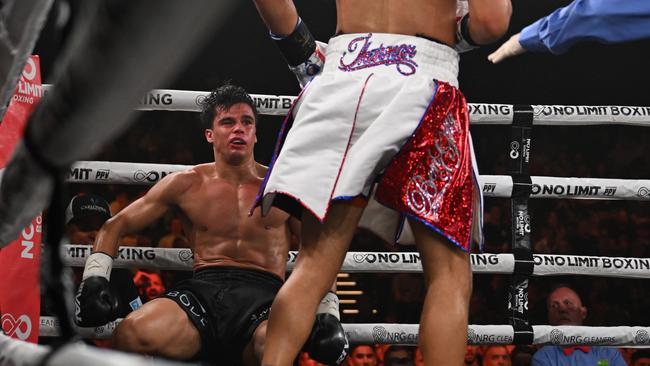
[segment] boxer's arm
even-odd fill
[[[512,9],[511,0],[469,0],[469,16],[465,21],[465,25],[467,36],[477,45],[489,44],[497,40],[503,36],[508,28]]]
[[[99,231],[93,247],[93,252],[101,252],[113,257],[117,256],[118,243],[119,239],[124,235],[137,232],[147,227],[161,217],[174,205],[178,198],[186,189],[190,183],[190,178],[187,172],[181,172],[168,175],[150,189],[145,195],[128,206],[106,222]]]
[[[298,20],[298,13],[292,0],[253,0],[262,19],[267,26],[271,33],[281,36],[286,36],[292,33]]]

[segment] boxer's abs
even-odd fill
[[[337,33],[390,33],[422,36],[452,46],[455,42],[455,18],[456,0],[337,0]]]

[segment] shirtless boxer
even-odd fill
[[[421,256],[427,289],[420,325],[419,341],[426,365],[461,365],[464,359],[471,280],[469,254],[472,238],[480,240],[480,196],[469,134],[469,120],[466,101],[457,88],[458,54],[452,47],[459,41],[456,30],[456,0],[337,0],[337,35],[331,38],[323,56],[290,0],[255,0],[256,5],[272,36],[294,72],[313,69],[313,64],[325,59],[322,71],[304,89],[289,118],[294,120],[275,159],[257,203],[266,212],[273,204],[303,219],[301,249],[292,275],[283,286],[273,304],[262,365],[286,366],[291,363],[308,334],[318,302],[339,270],[368,197],[373,194],[374,183],[378,180],[375,196],[380,203],[408,217]],[[507,30],[511,9],[510,0],[469,0],[469,15],[461,21],[459,34],[470,44],[485,44],[500,38]]]
[[[215,162],[198,165],[186,171],[168,175],[149,190],[147,194],[124,209],[105,224],[99,232],[93,248],[93,253],[87,260],[83,277],[84,281],[77,296],[79,317],[93,316],[96,311],[110,311],[113,301],[107,289],[113,258],[117,253],[119,237],[143,229],[172,209],[179,211],[194,254],[194,277],[180,283],[163,296],[147,303],[124,319],[114,332],[114,347],[123,350],[184,360],[195,359],[218,365],[260,365],[269,308],[274,297],[284,281],[288,251],[298,228],[296,221],[280,210],[273,210],[263,218],[258,212],[248,218],[248,211],[254,200],[267,168],[254,161],[253,152],[256,136],[257,111],[251,98],[242,88],[227,85],[217,89],[204,101],[202,119],[205,137],[213,148]],[[320,355],[329,363],[328,355],[338,352],[332,359],[344,358],[347,341],[339,322],[333,315],[339,309],[330,307],[314,326],[313,339],[305,347],[315,360]],[[325,299],[334,301],[335,295],[329,293]],[[332,301],[323,301],[328,307]]]

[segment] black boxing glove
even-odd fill
[[[299,17],[293,32],[286,36],[281,36],[271,33],[270,35],[277,45],[288,64],[290,69],[295,75],[301,87],[302,88],[318,74],[322,70],[325,60],[326,44],[316,41],[304,22]]]
[[[110,291],[109,284],[110,273],[112,268],[112,257],[104,253],[97,252],[90,255],[87,259],[81,283],[75,297],[75,322],[78,326],[87,327],[93,327],[103,325],[118,318],[118,298]]]
[[[330,366],[338,366],[344,361],[348,354],[349,350],[349,343],[339,319],[339,314],[338,297],[332,292],[328,292],[321,302],[317,312],[315,322],[309,337],[303,348],[309,355],[311,359],[323,364]]]

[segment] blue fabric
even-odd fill
[[[564,53],[575,43],[582,41],[597,41],[607,43],[612,43],[636,40],[650,37],[650,1],[646,0],[576,0],[567,6],[560,9],[524,28],[521,32],[519,41],[522,47],[529,51],[536,52],[550,52],[556,54]]]
[[[532,366],[597,366],[599,360],[607,360],[610,366],[627,366],[618,349],[605,347],[591,347],[591,349],[587,354],[580,350],[575,350],[571,355],[567,356],[563,351],[563,347],[557,346],[544,346],[533,355]]]

